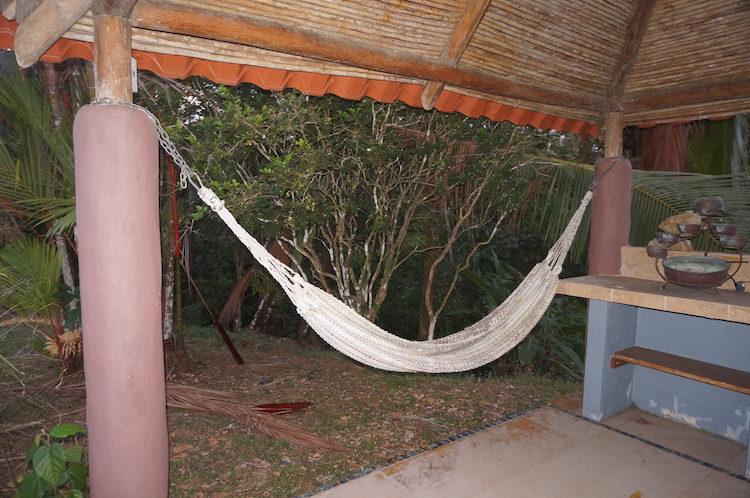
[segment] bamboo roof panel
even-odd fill
[[[493,3],[461,63],[473,67],[482,67],[489,72],[515,77],[528,82],[552,80],[563,88],[574,90],[583,90],[606,94],[606,83],[619,59],[614,54],[622,42],[625,32],[627,14],[599,20],[595,30],[582,26],[579,20],[586,2],[571,2],[517,1]]]
[[[702,80],[707,82],[737,79],[750,79],[750,15],[750,4],[741,0],[713,0],[709,2],[691,2],[683,0],[669,3],[657,2],[652,19],[643,41],[637,62],[628,82],[628,92],[633,93],[659,90],[676,86],[693,85]]]
[[[194,0],[138,0],[131,15],[133,48],[141,66],[173,78],[201,74],[225,84],[249,81],[271,90],[293,87],[314,95],[333,93],[349,98],[372,97],[381,100],[402,100],[408,104],[544,127],[593,133],[608,112],[622,112],[625,124],[646,124],[728,116],[750,110],[750,0]],[[64,52],[89,54],[94,30],[90,14],[63,27],[63,42],[49,58],[61,57]],[[0,47],[15,48],[16,21],[0,21]],[[26,29],[27,34],[47,29],[41,24]],[[74,5],[74,0],[58,0],[57,5]],[[50,3],[44,1],[34,14]]]

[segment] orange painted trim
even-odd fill
[[[207,60],[177,55],[171,55],[133,50],[133,56],[137,61],[139,69],[146,69],[169,79],[182,79],[192,76],[203,76],[217,83],[233,86],[242,83],[251,83],[266,90],[279,91],[288,88],[294,88],[308,95],[318,96],[333,94],[346,99],[357,100],[367,97],[387,104],[399,100],[413,107],[421,107],[421,97],[422,85],[393,82],[356,77],[328,75],[317,73],[276,69]],[[495,121],[507,121],[520,126],[529,125],[539,129],[552,129],[562,132],[571,132],[583,135],[597,135],[598,126],[581,121],[552,116],[509,106],[444,90],[435,105],[435,109],[444,112],[458,112],[472,118],[485,117]],[[40,59],[51,62],[60,62],[70,58],[81,58],[92,61],[94,57],[92,43],[61,38]],[[0,49],[13,49],[17,23],[0,17]]]

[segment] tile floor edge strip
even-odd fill
[[[590,423],[639,441],[655,448],[675,455],[693,462],[736,478],[746,482],[750,482],[750,478],[733,472],[718,466],[664,446],[641,437],[614,427],[608,425],[604,423],[592,420],[582,415],[552,404],[547,405],[557,410],[563,412]]]
[[[443,446],[459,441],[470,436],[534,412],[543,408],[543,406],[531,408],[490,422],[476,428],[465,431],[445,439],[435,442],[411,452],[394,457],[381,463],[356,472],[333,483],[326,484],[305,493],[291,498],[308,498],[373,472],[407,460]]]

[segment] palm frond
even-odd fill
[[[44,224],[57,222],[57,218],[65,217],[68,221],[57,226],[71,228],[70,218],[74,203],[74,164],[71,127],[68,121],[55,125],[52,120],[49,104],[40,79],[31,72],[24,77],[17,67],[5,67],[0,74],[0,115],[4,116],[0,127],[0,196],[8,207],[18,215],[32,228]]]
[[[339,445],[327,441],[293,424],[268,413],[265,409],[244,404],[235,395],[231,393],[175,384],[168,384],[167,389],[167,407],[218,414],[237,420],[247,425],[248,429],[252,429],[276,439],[282,439],[309,449],[324,451],[347,452],[344,448]]]
[[[57,284],[61,271],[62,264],[60,255],[53,244],[46,244],[38,239],[24,239],[6,245],[0,248],[0,287],[7,289],[13,289],[13,292],[0,295],[0,305],[24,316],[35,315],[42,315],[51,323],[56,308],[54,295],[57,291]]]
[[[634,170],[630,241],[631,245],[644,246],[654,237],[660,223],[668,217],[692,209],[694,201],[699,197],[718,196],[723,198],[727,207],[727,212],[723,213],[719,221],[738,225],[738,236],[748,237],[750,229],[750,173],[745,172],[723,175],[706,175],[694,173],[659,172]],[[552,243],[559,237],[593,179],[593,166],[554,160],[541,159],[535,163],[536,184],[524,216],[524,223],[527,228],[534,227],[544,236],[547,243]],[[571,261],[581,261],[585,255],[588,242],[590,211],[582,222],[570,253]],[[721,249],[715,245],[712,250]]]
[[[691,136],[690,146],[691,166],[690,171],[698,173],[716,175],[733,173],[748,172],[747,132],[749,115],[738,115],[728,119],[700,123],[694,126],[694,131]]]
[[[544,238],[547,243],[552,243],[560,236],[594,179],[594,169],[592,165],[588,165],[557,160],[541,159],[531,163],[536,178],[531,194],[527,199],[528,204],[523,222],[527,229],[534,227]],[[570,250],[570,260],[577,262],[583,259],[588,245],[589,235],[590,211],[587,211]]]

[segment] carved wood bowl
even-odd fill
[[[684,287],[695,288],[710,288],[719,286],[729,279],[729,269],[731,265],[728,261],[720,258],[701,256],[682,256],[665,259],[661,262],[664,270],[664,278],[670,283]]]

